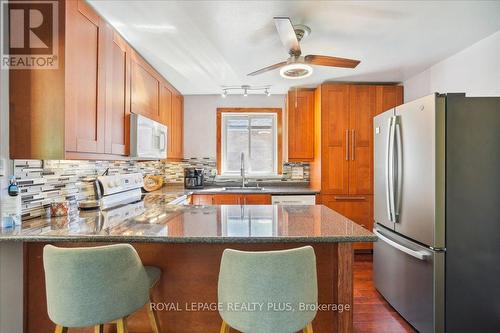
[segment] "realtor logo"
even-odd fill
[[[16,69],[58,69],[58,1],[11,1],[1,0],[1,15],[2,19],[1,34],[1,68]]]

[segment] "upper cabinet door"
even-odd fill
[[[350,111],[349,120],[349,158],[350,162],[349,167],[349,194],[354,195],[358,194],[369,195],[373,194],[373,130],[373,116],[375,112],[376,96],[376,87],[365,85],[352,85],[349,92],[350,100],[349,107]]]
[[[403,86],[377,86],[376,88],[377,90],[376,107],[374,116],[400,105],[403,104]]]
[[[167,157],[170,159],[179,160],[183,159],[183,100],[183,96],[179,94],[174,94],[172,98],[172,113],[171,128],[172,138],[171,147],[172,151],[170,156]]]
[[[172,135],[173,131],[172,126],[172,93],[170,89],[164,85],[161,85],[160,90],[160,122],[167,126],[167,158],[170,158],[172,155],[172,144],[173,140]]]
[[[323,85],[321,93],[321,107],[322,157],[322,177],[321,181],[322,193],[329,194],[348,194],[349,182],[349,139],[351,135],[349,128],[349,85]]]
[[[129,143],[130,131],[129,127],[130,101],[130,56],[129,52],[130,48],[124,39],[107,24],[107,36],[106,51],[107,55],[106,104],[106,153],[116,155],[129,155]]]
[[[161,121],[160,116],[159,104],[160,86],[159,81],[156,76],[151,71],[148,65],[138,57],[134,55],[131,62],[131,113],[140,114],[156,121]]]
[[[67,10],[65,70],[66,69],[66,132],[66,151],[90,153],[104,153],[105,114],[105,55],[104,51],[105,35],[104,22],[94,10],[83,0],[66,2]]]
[[[288,94],[287,104],[288,122],[288,161],[310,161],[314,159],[314,90],[291,90]]]

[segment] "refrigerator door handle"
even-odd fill
[[[372,230],[376,236],[389,245],[411,256],[420,260],[425,261],[430,255],[429,253],[422,251],[416,251],[412,249],[406,247],[390,239],[383,235],[376,229]]]
[[[396,192],[394,198],[394,222],[399,222],[401,196],[402,184],[403,174],[402,176],[403,168],[403,159],[402,142],[400,121],[399,117],[395,117],[395,133],[397,152],[397,171],[395,179],[396,179]]]
[[[393,184],[394,178],[394,173],[393,169],[394,165],[394,127],[393,125],[394,121],[394,117],[389,118],[389,125],[387,145],[386,168],[386,192],[387,210],[389,221],[395,222],[393,211],[394,203],[394,188]]]

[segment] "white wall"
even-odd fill
[[[403,82],[404,88],[405,102],[436,92],[443,93],[449,93],[464,92],[469,96],[500,96],[500,30],[494,34],[480,41],[444,60],[438,63],[421,73]]]
[[[216,108],[221,107],[279,107],[285,110],[285,95],[273,95],[269,96],[261,95],[250,95],[246,97],[239,95],[230,95],[223,99],[220,95],[186,95],[184,98],[184,155],[186,158],[195,157],[216,157]]]

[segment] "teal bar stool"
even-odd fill
[[[300,248],[280,251],[248,252],[226,249],[223,254],[221,262],[218,286],[219,312],[223,320],[220,333],[228,333],[231,328],[247,333],[293,333],[301,330],[305,333],[313,333],[311,321],[315,318],[317,309],[317,284],[316,261],[314,250],[310,245]]]
[[[127,317],[148,303],[147,310],[153,333],[159,333],[156,316],[150,305],[150,290],[159,280],[162,271],[158,268],[143,265],[135,249],[130,244],[117,244],[108,246],[80,248],[60,248],[49,245],[45,246],[43,255],[46,285],[47,305],[49,318],[56,324],[55,333],[67,332],[67,328],[95,326],[95,333],[102,332],[104,323],[116,323],[118,333],[127,333]]]

